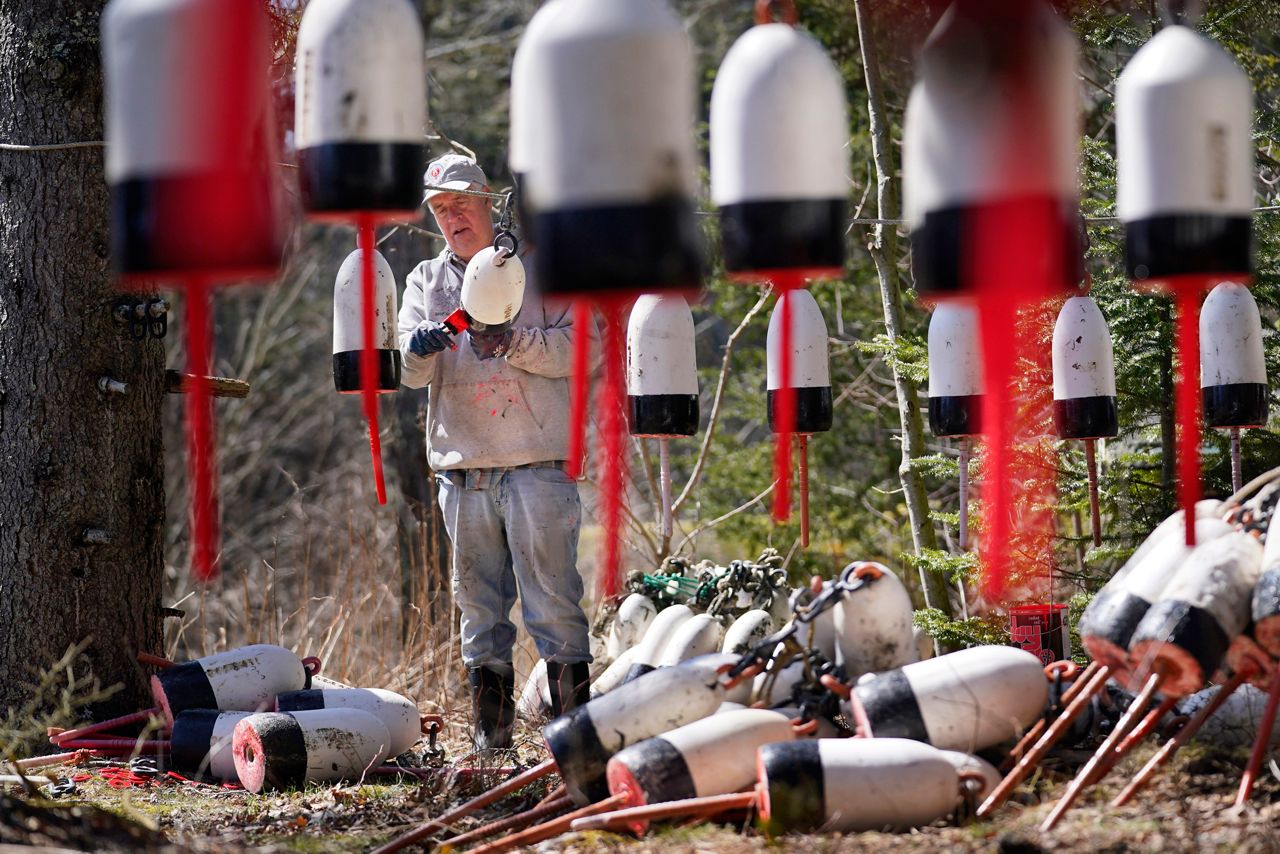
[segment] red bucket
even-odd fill
[[[1059,660],[1070,659],[1071,653],[1068,604],[1046,604],[1010,607],[1010,633],[1013,644],[1037,656],[1046,665]]]

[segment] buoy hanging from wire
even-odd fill
[[[1225,281],[1213,288],[1201,306],[1199,319],[1201,388],[1204,423],[1208,427],[1229,429],[1231,436],[1231,465],[1233,492],[1242,487],[1242,470],[1240,448],[1240,429],[1265,426],[1268,413],[1268,388],[1262,334],[1262,324],[1257,304],[1247,287]]]
[[[620,528],[625,474],[625,321],[628,302],[641,293],[694,292],[701,284],[700,236],[694,213],[696,162],[693,127],[695,100],[693,51],[682,23],[661,0],[558,0],[554,15],[535,29],[529,42],[520,46],[521,93],[523,116],[538,116],[513,128],[512,147],[528,166],[525,199],[536,239],[535,271],[551,296],[573,297],[575,340],[568,465],[571,476],[579,475],[584,455],[591,305],[604,315],[604,393],[599,401],[602,462],[600,484],[604,536],[600,594],[612,597],[619,589]]]
[[[208,379],[212,357],[211,288],[218,282],[269,280],[276,276],[282,252],[284,230],[274,171],[277,160],[269,81],[270,39],[265,10],[256,0],[229,0],[220,3],[180,0],[158,4],[145,0],[111,0],[101,17],[105,104],[106,176],[110,188],[112,264],[124,287],[155,289],[160,281],[176,282],[186,294],[188,372],[194,376],[186,409],[192,573],[201,582],[215,577],[219,534],[215,430]]]
[[[831,387],[827,328],[819,306],[810,292],[802,288],[781,292],[770,319],[767,340],[767,405],[769,426],[776,433],[786,432],[788,427],[798,436],[801,545],[807,547],[809,540],[808,439],[811,434],[829,431],[833,422],[833,403]],[[791,410],[787,413],[783,399],[792,400]],[[782,489],[785,483],[778,483],[774,489]]]
[[[842,77],[818,41],[799,29],[793,2],[756,3],[756,25],[743,34],[728,51],[717,73],[710,104],[710,154],[712,199],[720,212],[722,246],[726,271],[732,280],[770,282],[778,294],[781,329],[779,376],[792,377],[791,292],[803,288],[808,279],[839,278],[843,273],[849,180],[847,111]],[[770,410],[775,436],[773,517],[780,522],[789,518],[791,445],[796,423],[798,401],[785,383]],[[772,22],[772,12],[777,11],[782,21]]]
[[[959,438],[959,509],[958,540],[961,551],[968,549],[968,476],[971,437],[981,433],[983,378],[977,311],[973,305],[962,301],[950,301],[937,304],[931,317],[928,332],[929,383],[928,388],[928,414],[931,432],[938,438]]]
[[[1046,505],[1048,496],[1015,495],[1013,484],[1028,481],[1014,472],[1013,442],[1035,429],[1022,393],[1016,407],[1011,386],[1020,350],[1029,350],[1033,342],[1018,339],[1017,311],[1062,292],[1079,280],[1078,153],[1080,127],[1076,45],[1071,32],[1045,1],[955,4],[944,13],[921,52],[919,80],[908,101],[903,130],[904,213],[910,231],[916,288],[927,299],[973,298],[979,311],[984,379],[983,420],[987,458],[984,491],[987,512],[982,554],[984,591],[995,600],[1003,596],[1011,561],[1007,559],[1014,510]],[[1025,533],[1048,536],[1051,519],[1044,513],[1034,524],[1019,522]]]
[[[426,84],[424,36],[416,12],[405,0],[311,0],[304,11],[297,38],[295,125],[299,181],[303,206],[311,219],[354,223],[360,255],[361,340],[358,387],[362,394],[378,503],[386,503],[378,424],[378,392],[396,390],[382,385],[378,321],[379,305],[374,262],[376,225],[383,220],[413,218],[422,201],[421,175],[425,159]]]
[[[508,139],[508,166],[517,190],[514,200],[523,238],[531,244],[535,241],[534,225],[528,209],[525,189],[532,158],[531,154],[533,123],[538,121],[536,114],[529,114],[527,91],[532,84],[530,79],[538,61],[530,59],[539,54],[538,42],[542,32],[555,15],[561,0],[546,0],[536,11],[525,26],[512,60],[509,90]]]
[[[1091,296],[1072,296],[1064,304],[1055,323],[1052,344],[1055,430],[1060,438],[1082,440],[1085,446],[1089,496],[1092,540],[1095,547],[1102,546],[1102,537],[1095,442],[1099,439],[1118,436],[1118,413],[1112,340],[1105,318]]]
[[[680,295],[643,295],[636,300],[630,314],[627,337],[627,361],[628,425],[632,436],[657,438],[659,443],[659,476],[662,542],[669,545],[673,530],[672,481],[670,466],[669,443],[670,438],[693,436],[700,420],[694,322],[688,304]]]
[[[1186,543],[1195,544],[1192,508],[1200,495],[1200,400],[1195,387],[1199,352],[1197,312],[1200,295],[1218,281],[1248,282],[1252,273],[1253,144],[1251,140],[1252,94],[1249,78],[1226,50],[1185,25],[1168,25],[1137,51],[1117,80],[1115,103],[1117,151],[1117,213],[1125,228],[1125,267],[1136,288],[1167,292],[1174,298],[1176,348],[1178,363],[1176,405],[1179,502],[1184,509]]]
[[[361,363],[364,339],[362,323],[363,317],[361,271],[363,266],[362,251],[358,249],[348,255],[339,268],[334,290],[333,375],[336,390],[341,393],[359,393],[362,389]],[[389,264],[381,253],[374,250],[375,286],[375,351],[377,359],[377,389],[380,393],[396,391],[400,383],[401,362],[396,340],[397,295],[394,275]]]

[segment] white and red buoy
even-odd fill
[[[214,423],[208,381],[212,356],[211,289],[217,281],[272,280],[278,271],[286,231],[275,174],[278,157],[269,80],[270,38],[265,8],[255,0],[198,1],[111,0],[101,16],[105,106],[106,176],[110,192],[112,265],[124,286],[154,289],[159,279],[179,282],[186,296],[188,372],[193,375],[186,412],[191,518],[191,564],[193,576],[201,582],[214,578],[220,542]]]
[[[250,792],[297,788],[309,783],[359,779],[387,758],[390,739],[386,726],[373,714],[353,708],[300,711],[289,714],[270,712],[254,714],[237,723],[233,735],[234,764],[242,786]]]
[[[1268,413],[1268,387],[1262,334],[1262,324],[1257,304],[1247,287],[1235,283],[1225,282],[1214,287],[1201,306],[1199,326],[1200,342],[1201,388],[1204,424],[1209,427],[1230,429],[1231,433],[1231,458],[1233,491],[1239,491],[1243,481],[1240,451],[1240,429],[1265,426]]]
[[[1085,446],[1093,544],[1100,547],[1102,540],[1095,443],[1097,439],[1115,437],[1119,432],[1113,348],[1110,332],[1105,319],[1092,296],[1073,296],[1065,301],[1056,321],[1052,341],[1052,351],[1055,429],[1060,438],[1082,440]]]
[[[362,251],[358,249],[348,255],[339,269],[334,288],[333,373],[336,390],[341,393],[358,393],[362,390],[360,360],[364,342],[361,273]],[[377,361],[377,391],[394,392],[400,384],[401,358],[396,339],[397,295],[394,275],[384,255],[374,250],[375,285],[375,346]]]
[[[658,438],[660,455],[659,476],[661,511],[661,530],[664,543],[672,536],[672,483],[668,444],[671,438],[692,436],[698,431],[699,404],[694,322],[688,304],[682,296],[646,294],[639,297],[632,306],[627,331],[627,360],[628,426],[633,436]]]
[[[796,376],[791,362],[795,350],[805,346],[805,330],[794,330],[793,307],[792,293],[803,289],[808,279],[841,277],[845,255],[847,197],[849,186],[847,110],[842,77],[820,44],[797,27],[793,3],[757,4],[756,25],[742,35],[728,51],[717,73],[710,105],[711,198],[720,211],[722,246],[727,274],[740,281],[769,281],[780,296],[775,313],[781,328],[776,371],[783,378]],[[770,417],[775,436],[774,520],[783,521],[790,515],[791,434],[800,433],[801,479],[807,477],[806,435],[820,430],[800,428],[805,402],[795,389],[805,387],[787,380],[771,386]],[[801,484],[802,542],[807,546],[806,485]],[[770,22],[773,8],[781,10],[781,22]]]
[[[177,714],[192,709],[259,711],[273,708],[277,694],[304,689],[307,681],[307,672],[301,660],[291,651],[275,645],[256,644],[182,663],[161,670],[151,677],[152,695],[170,725]]]
[[[1117,148],[1117,213],[1125,228],[1125,266],[1136,287],[1171,291],[1175,301],[1175,338],[1179,364],[1175,410],[1178,428],[1179,499],[1185,511],[1187,543],[1195,545],[1191,511],[1200,493],[1199,398],[1195,388],[1199,325],[1196,320],[1200,294],[1220,280],[1247,282],[1252,274],[1252,220],[1254,157],[1251,135],[1253,98],[1249,79],[1227,51],[1188,26],[1167,26],[1136,52],[1116,82],[1115,113]]]
[[[975,752],[1018,736],[1042,716],[1048,697],[1048,684],[1041,662],[1035,655],[1013,647],[983,646],[962,650],[875,675],[856,684],[849,701],[850,719],[860,722],[876,738],[904,738],[925,742],[941,749]]]
[[[795,289],[782,294],[771,316],[766,343],[767,367],[767,401],[769,426],[777,434],[794,432],[799,438],[799,478],[801,545],[807,547],[809,538],[808,493],[808,436],[830,430],[833,422],[833,409],[827,327],[820,308],[809,290]],[[793,412],[784,412],[786,400],[794,402]],[[774,489],[788,489],[786,480],[780,480]],[[789,320],[789,331],[784,333],[784,326]]]
[[[373,715],[383,723],[389,732],[388,756],[398,756],[411,748],[422,736],[421,714],[411,699],[384,689],[348,688],[310,689],[279,694],[274,710],[284,713],[290,713],[323,709],[356,709]]]

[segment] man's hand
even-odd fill
[[[479,332],[470,328],[467,333],[470,345],[477,359],[484,360],[504,355],[511,343],[513,336],[513,330],[509,328],[500,332]]]
[[[418,356],[424,357],[441,351],[452,346],[452,338],[447,326],[441,322],[428,320],[419,325],[412,335],[409,341],[409,351]]]

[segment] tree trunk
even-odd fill
[[[150,706],[144,670],[133,659],[139,650],[158,651],[161,639],[163,460],[160,413],[164,392],[164,353],[159,340],[136,342],[113,320],[114,286],[108,268],[107,196],[101,146],[43,151],[0,151],[0,494],[0,711],[29,701],[37,672],[59,658],[71,644],[92,637],[87,653],[93,674],[104,685],[124,686],[100,711],[104,713]],[[102,86],[98,32],[102,0],[0,0],[0,143],[45,144],[103,139]],[[126,385],[123,392],[101,392],[98,381],[106,375]]]
[[[924,447],[923,422],[916,383],[894,368],[894,377],[901,427],[902,455],[898,473],[907,504],[915,553],[938,547],[922,476],[912,466],[912,461],[920,455]],[[894,219],[899,214],[893,183],[894,170],[875,39],[867,12],[867,0],[854,0],[867,91],[872,150],[877,180],[877,219]],[[903,307],[898,272],[899,248],[895,227],[876,224],[868,248],[876,267],[880,286],[886,330],[891,346],[896,346],[903,324]],[[952,612],[946,578],[921,568],[920,572],[926,607],[937,608],[950,617]]]

